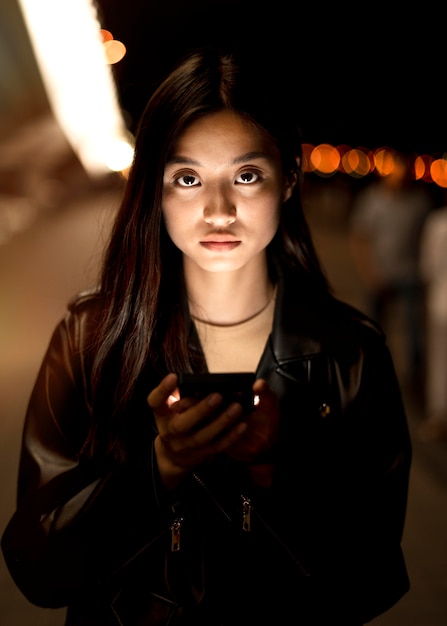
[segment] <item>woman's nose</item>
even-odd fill
[[[219,226],[223,226],[234,223],[236,219],[236,208],[229,195],[221,191],[217,191],[213,194],[211,194],[206,203],[203,214],[204,215],[204,219],[207,223]]]

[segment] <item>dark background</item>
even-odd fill
[[[398,11],[391,2],[374,5],[337,6],[279,0],[264,2],[242,2],[215,0],[130,0],[98,0],[100,23],[127,46],[127,56],[113,67],[119,87],[121,100],[130,128],[135,124],[147,96],[160,77],[185,50],[205,43],[230,42],[279,59],[279,66],[298,94],[303,141],[316,144],[323,142],[373,148],[388,145],[408,152],[429,153],[441,157],[447,146],[445,95],[446,58],[445,33],[441,30],[445,18],[426,2],[418,14],[407,5]]]
[[[438,159],[447,150],[446,95],[447,49],[444,17],[439,6],[427,1],[415,11],[407,4],[398,9],[393,2],[377,4],[330,4],[275,0],[245,2],[230,0],[96,0],[101,25],[126,45],[127,55],[112,68],[118,83],[120,99],[129,127],[134,127],[149,94],[159,79],[187,49],[206,43],[225,42],[246,47],[261,55],[279,58],[277,66],[298,95],[300,123],[304,142],[341,144],[372,149],[386,145],[411,153],[430,154]],[[0,0],[0,138],[9,135],[22,121],[46,112],[48,108],[17,0]],[[73,44],[78,46],[83,37],[80,32]],[[53,23],[54,28],[65,29],[65,24]]]
[[[416,151],[446,150],[445,103],[446,44],[445,18],[426,2],[417,6],[418,14],[407,5],[399,12],[392,3],[368,8],[365,2],[351,7],[316,3],[312,6],[283,1],[249,2],[146,0],[101,0],[110,30],[128,46],[128,56],[114,68],[118,77],[123,105],[137,113],[151,84],[184,47],[212,37],[236,38],[265,52],[287,49],[288,77],[298,91],[304,138],[310,142],[350,143],[355,146],[398,145]],[[22,423],[27,399],[50,334],[73,293],[90,285],[117,197],[95,186],[71,157],[69,147],[55,127],[15,0],[0,0],[0,328],[1,332],[0,371],[0,533],[13,512]],[[447,458],[445,442],[422,443],[415,436],[423,415],[418,403],[410,399],[408,406],[414,445],[414,459],[404,543],[412,586],[409,594],[390,611],[371,622],[371,626],[445,626],[447,622],[447,497]],[[358,180],[341,174],[327,178],[307,177],[306,205],[318,249],[338,295],[359,306],[364,298],[347,246],[345,225]],[[62,626],[64,610],[43,609],[30,605],[15,586],[0,555],[0,624],[7,626]],[[389,337],[398,368],[406,364],[395,344],[401,336],[400,318],[393,320]],[[54,29],[64,29],[67,24],[51,22]],[[78,46],[82,31],[75,42],[66,42]]]

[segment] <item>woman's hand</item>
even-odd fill
[[[258,485],[264,488],[268,488],[272,485],[275,466],[272,451],[279,437],[280,412],[278,399],[276,395],[270,388],[265,380],[259,379],[253,384],[253,391],[259,399],[253,412],[246,417],[247,429],[237,441],[228,448],[226,452],[233,458],[247,464],[252,480]]]
[[[247,429],[247,423],[240,420],[242,410],[240,404],[234,403],[224,409],[219,409],[223,399],[220,394],[212,394],[200,401],[190,398],[175,400],[177,389],[177,376],[169,373],[148,396],[148,403],[153,411],[158,432],[155,442],[155,451],[160,475],[166,487],[172,489],[197,466],[234,445]]]
[[[279,403],[276,394],[272,391],[267,382],[263,379],[257,379],[252,387],[255,395],[259,400],[255,406],[254,411],[243,418],[247,424],[247,428],[243,434],[226,451],[233,459],[250,464],[256,463],[258,459],[267,455],[277,441],[279,434],[279,424],[280,418]]]

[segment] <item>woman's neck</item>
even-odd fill
[[[269,278],[266,264],[252,268],[245,267],[238,271],[226,272],[206,272],[196,267],[185,267],[185,278],[190,310],[192,317],[208,323],[223,325],[234,325],[250,319],[265,308],[274,296],[274,286]]]

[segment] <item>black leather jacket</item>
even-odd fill
[[[222,456],[196,472],[175,494],[166,494],[160,486],[152,445],[155,433],[146,397],[157,380],[144,380],[128,423],[135,432],[135,451],[124,466],[105,459],[81,460],[77,457],[91,419],[88,361],[85,354],[97,297],[86,294],[71,302],[66,317],[55,330],[35,384],[26,419],[19,475],[18,506],[1,540],[4,557],[15,582],[30,602],[45,607],[68,606],[67,625],[193,624],[211,626],[275,623],[360,625],[366,623],[395,604],[410,587],[401,548],[412,447],[392,361],[382,332],[359,312],[333,299],[315,306],[293,285],[280,283],[273,328],[257,371],[258,377],[265,377],[278,395],[281,403],[281,436],[274,453],[275,475],[272,487],[264,490],[251,484],[246,468]]]

